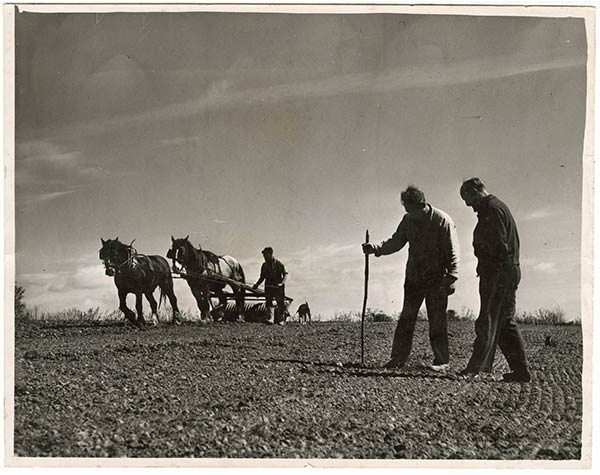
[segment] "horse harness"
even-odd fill
[[[217,255],[209,251],[205,251],[200,249],[198,252],[199,256],[199,262],[201,273],[205,271],[209,274],[214,273],[222,275],[221,262],[220,256]],[[214,269],[209,268],[211,264]]]
[[[195,255],[195,263],[198,267],[198,269],[189,269],[190,266],[185,264],[184,262],[180,262],[182,269],[185,269],[185,274],[190,277],[195,278],[206,279],[207,276],[214,275],[218,276],[223,275],[221,267],[221,257],[210,251],[205,251],[201,249],[196,249],[191,246],[190,247]],[[172,253],[172,248],[167,254],[173,261],[175,263],[177,259],[176,252]]]
[[[156,267],[151,259],[146,254],[139,254],[133,246],[128,246],[128,256],[122,263],[115,266],[115,273],[123,272],[122,268],[133,271],[138,270],[144,273],[144,263],[150,272],[155,273],[167,273],[167,272]]]

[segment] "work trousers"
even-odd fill
[[[448,336],[446,308],[447,310],[448,294],[447,289],[441,287],[441,282],[429,283],[420,283],[405,281],[404,288],[404,299],[403,308],[396,329],[392,346],[392,359],[397,359],[400,364],[404,364],[408,358],[411,350],[416,321],[421,304],[425,301],[429,323],[429,337],[434,356],[433,365],[445,364],[449,362]]]
[[[270,316],[274,323],[278,323],[285,320],[285,286],[279,287],[275,285],[265,285],[265,297],[266,303]],[[273,299],[276,303],[276,308],[273,307]]]
[[[507,361],[512,371],[519,372],[527,370],[527,363],[523,340],[519,330],[514,320],[516,300],[516,292],[521,278],[520,267],[514,265],[500,271],[489,274],[480,275],[479,289],[481,305],[480,312],[475,324],[476,337],[473,348],[473,352],[467,367],[468,371],[476,373],[480,371],[491,372],[495,356],[497,346],[499,346]]]

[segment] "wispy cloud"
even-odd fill
[[[72,190],[62,191],[46,193],[38,194],[34,195],[29,198],[24,200],[24,204],[29,204],[37,202],[49,201],[60,197],[74,193],[80,191],[79,189],[74,189]]]
[[[555,263],[551,262],[541,262],[533,266],[533,270],[543,273],[553,274],[558,272],[558,270]]]
[[[20,274],[17,280],[24,285],[43,288],[47,291],[52,292],[60,292],[67,288],[84,290],[97,289],[103,288],[109,279],[104,275],[103,267],[99,261],[98,264],[84,265],[78,265],[74,269],[70,270],[53,271],[37,273],[28,273]]]
[[[319,258],[325,258],[343,255],[348,255],[348,252],[352,250],[356,251],[360,249],[355,243],[350,244],[350,243],[343,244],[335,243],[330,243],[330,244],[313,247],[308,247],[291,254],[292,258],[306,258],[306,256],[315,255],[319,256]]]
[[[196,142],[199,142],[199,138],[190,136],[180,136],[176,137],[165,138],[160,140],[160,144],[164,146],[170,147],[174,147],[188,144]]]
[[[485,58],[473,61],[462,61],[449,64],[436,64],[406,67],[390,70],[340,75],[327,78],[288,83],[256,88],[234,88],[227,80],[216,80],[202,96],[156,109],[135,114],[94,121],[70,128],[68,132],[75,135],[83,134],[90,135],[100,134],[112,130],[139,126],[157,122],[170,121],[197,115],[209,111],[278,103],[293,100],[355,94],[397,92],[415,88],[438,87],[477,82],[545,71],[565,69],[585,66],[586,60],[585,56],[553,59],[544,62],[531,57],[509,55],[497,57]]]
[[[101,264],[91,264],[89,265],[79,265],[70,270],[66,270],[17,274],[16,279],[25,289],[25,300],[28,306],[37,307],[42,311],[57,311],[72,308],[78,308],[83,309],[93,307],[100,307],[105,310],[116,308],[116,296],[112,279],[105,276]]]
[[[520,218],[520,221],[526,222],[529,221],[535,221],[545,219],[550,217],[556,214],[558,212],[554,209],[549,207],[545,207],[530,212]]]
[[[80,151],[67,148],[52,140],[33,140],[16,143],[15,170],[15,182],[18,204],[29,204],[50,201],[82,190],[87,185],[95,183],[99,177],[105,176],[108,172],[100,167],[86,164],[83,155]]]

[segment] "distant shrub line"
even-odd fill
[[[554,306],[550,308],[542,308],[529,312],[525,311],[517,312],[515,319],[516,323],[541,325],[580,325],[580,319],[568,320],[564,311],[558,306]],[[388,322],[397,320],[399,316],[399,311],[390,315],[379,309],[374,309],[368,308],[365,317],[365,321],[372,322]],[[449,321],[475,321],[478,315],[470,308],[466,307],[462,307],[460,312],[452,309],[447,310],[447,316]],[[334,313],[332,320],[339,322],[345,322],[360,321],[361,317],[361,312],[354,310],[355,311],[339,312]],[[427,320],[427,314],[425,309],[421,309],[418,314],[418,320]]]
[[[367,308],[365,315],[365,321],[372,322],[389,322],[395,320],[400,315],[396,314],[389,315],[378,309]],[[342,322],[361,321],[361,312],[356,310],[345,312],[335,312],[333,316],[332,321]]]
[[[124,319],[120,310],[102,311],[99,307],[83,310],[72,308],[57,312],[39,312],[37,308],[31,309],[26,306],[24,299],[25,289],[17,283],[15,289],[15,321],[72,321],[87,322],[120,321]],[[515,319],[516,323],[542,325],[581,325],[580,319],[567,320],[566,313],[556,304],[550,308],[541,308],[534,311],[525,311],[517,312]],[[399,312],[388,314],[377,308],[367,308],[365,317],[365,321],[375,323],[396,321],[399,316]],[[467,307],[462,307],[460,313],[450,308],[447,312],[448,321],[475,321],[478,315],[471,309]],[[335,312],[331,320],[337,322],[355,322],[361,320],[361,312],[357,310],[342,312]],[[159,317],[161,321],[169,321],[171,317],[169,312],[164,309],[159,309]],[[189,312],[182,312],[182,320],[195,320],[194,315]],[[426,310],[420,309],[418,319],[427,320]],[[313,321],[324,321],[320,314],[313,315]]]
[[[18,322],[30,321],[31,322],[39,321],[48,322],[99,322],[124,321],[124,317],[122,313],[119,309],[108,311],[102,310],[98,307],[85,310],[74,308],[51,312],[39,311],[37,307],[29,308],[25,303],[24,299],[25,289],[17,283],[15,286],[15,320]],[[158,312],[160,321],[170,321],[172,317],[170,309],[162,307]],[[182,311],[181,316],[182,320],[193,320],[194,316],[189,312]]]

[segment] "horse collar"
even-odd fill
[[[117,266],[116,265],[115,272],[118,273],[123,271],[121,269],[125,266],[126,268],[131,266],[132,269],[136,266],[130,264],[135,264],[136,257],[137,253],[132,247],[128,251],[128,256],[122,263]]]

